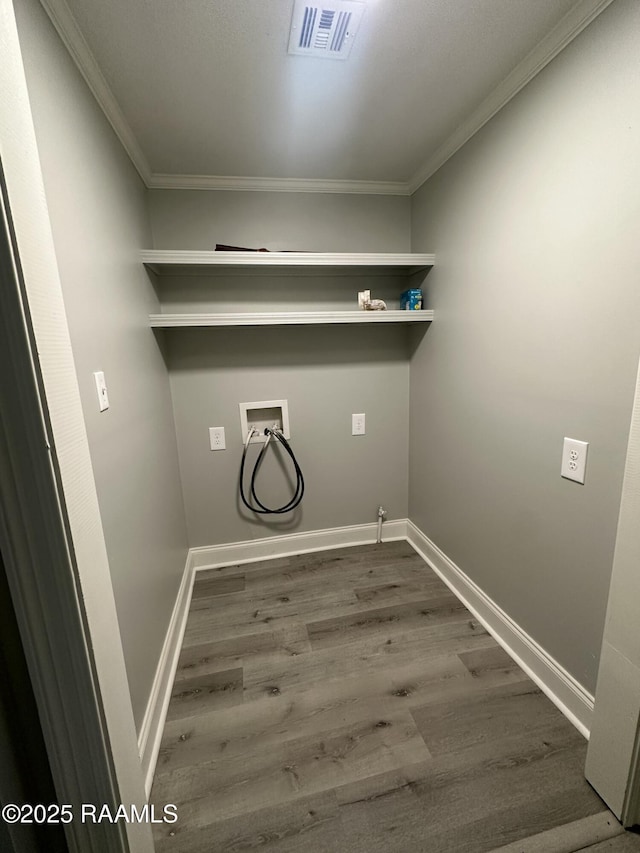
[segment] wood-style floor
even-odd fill
[[[198,573],[152,792],[154,804],[176,803],[179,823],[155,826],[157,853],[236,853],[253,850],[280,853],[478,853],[500,849],[505,853],[567,853],[595,845],[589,852],[640,850],[640,839],[622,831],[583,777],[586,741],[494,641],[407,543],[399,542],[321,552]]]

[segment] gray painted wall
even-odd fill
[[[37,0],[24,0],[16,10],[56,250],[92,458],[135,717],[140,727],[185,562],[186,538],[169,383],[158,343],[148,328],[148,313],[157,310],[157,298],[138,259],[139,250],[151,243],[144,188],[111,129],[58,38]],[[92,371],[105,370],[111,406],[107,412],[99,414]]]
[[[214,249],[217,243],[250,248],[267,248],[271,250],[334,252],[410,252],[410,198],[378,195],[170,190],[149,190],[148,197],[155,249]]]
[[[413,198],[413,251],[435,251],[438,264],[429,277],[427,306],[435,309],[436,319],[411,364],[410,518],[587,689],[594,690],[607,599],[640,339],[640,291],[638,287],[640,215],[640,82],[637,35],[640,30],[640,6],[633,0],[618,0],[587,29],[424,186]],[[560,479],[560,455],[564,435],[591,442],[585,486]]]
[[[391,518],[406,517],[408,485],[408,340],[405,328],[288,327],[269,329],[177,330],[165,331],[190,546],[198,546],[252,539],[271,535],[376,521],[377,504],[383,503]],[[316,194],[174,191],[151,191],[149,195],[155,247],[212,249],[217,241],[239,246],[325,251],[408,251],[410,199],[401,197]],[[406,283],[392,278],[234,275],[203,279],[193,277],[158,279],[156,285],[166,311],[262,310],[355,307],[358,290],[370,287],[376,295],[396,301]],[[295,514],[256,519],[238,505],[238,476],[242,447],[238,403],[283,398],[289,400],[292,442],[308,484],[302,506]],[[282,472],[267,462],[259,481],[267,504],[284,503],[288,494]],[[209,451],[209,426],[225,426],[227,451]],[[366,412],[367,435],[351,437],[351,413]]]
[[[195,546],[247,540],[272,535],[376,521],[377,506],[382,502],[392,519],[407,517],[409,372],[406,332],[403,328],[292,327],[176,330],[167,333],[172,390],[190,545]],[[238,402],[288,399],[291,428],[291,442],[305,476],[306,492],[299,511],[257,519],[239,505],[237,484],[242,447]],[[258,478],[258,494],[266,505],[281,505],[293,494],[273,455],[269,455]],[[225,426],[227,451],[209,450],[209,426]],[[366,412],[367,435],[351,437],[351,413]],[[251,467],[257,455],[257,447],[248,449]]]

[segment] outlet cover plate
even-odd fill
[[[589,444],[586,442],[566,437],[565,436],[563,446],[561,469],[561,476],[579,483],[584,484],[585,480],[586,464]]]
[[[213,451],[222,450],[226,450],[225,432],[224,427],[209,427],[210,449]]]

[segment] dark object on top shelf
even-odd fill
[[[252,252],[268,252],[266,253],[273,251],[266,248],[255,249],[232,246],[227,245],[223,244],[216,244],[215,251]],[[287,253],[298,252],[302,250],[281,250],[282,252]],[[301,251],[307,251],[306,249]]]
[[[232,246],[221,244],[216,244],[215,249],[217,251],[231,251],[254,252],[268,252],[271,251],[265,248],[254,249]]]

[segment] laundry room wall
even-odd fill
[[[155,249],[214,250],[216,243],[256,249],[264,247],[274,251],[352,252],[409,252],[411,239],[410,221],[411,205],[409,196],[331,193],[245,191],[161,190],[153,189],[147,194]]]
[[[148,328],[148,313],[157,310],[157,297],[139,260],[139,251],[152,241],[143,184],[37,0],[24,0],[15,7],[57,258],[91,454],[135,719],[139,730],[185,564],[187,546],[169,382],[158,343]],[[111,408],[100,414],[92,371],[104,370]]]
[[[405,328],[328,326],[162,330],[170,373],[190,546],[203,546],[376,521],[377,505],[384,505],[390,519],[407,517],[409,369],[407,332]],[[153,190],[148,194],[156,249],[214,249],[216,242],[253,248],[346,252],[403,252],[409,250],[409,197],[306,193]],[[374,295],[396,301],[404,284],[399,278],[359,277],[237,275],[154,279],[163,304],[172,311],[259,310],[311,310],[355,306],[358,290],[370,287]],[[300,508],[291,514],[256,518],[239,503],[238,480],[243,438],[240,427],[239,403],[287,398],[290,412],[291,442],[305,475],[306,491]],[[267,459],[258,479],[258,494],[268,506],[281,505],[293,493],[274,454]],[[227,450],[210,451],[208,427],[225,427]],[[351,414],[366,413],[366,436],[351,436]],[[257,451],[250,447],[249,463],[252,467]]]
[[[411,366],[410,519],[587,690],[594,691],[611,571],[626,448],[640,345],[640,290],[638,286],[640,215],[640,73],[637,38],[640,27],[640,6],[632,0],[614,2],[414,195],[412,215],[413,251],[435,251],[437,263],[428,280],[427,305],[435,310],[435,322],[416,350]],[[564,435],[590,442],[585,485],[560,478],[560,461]]]

